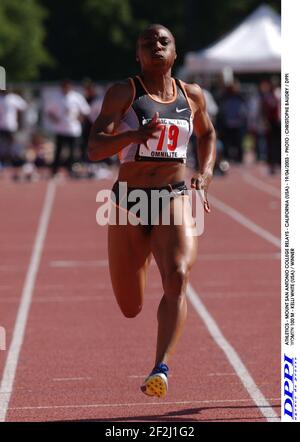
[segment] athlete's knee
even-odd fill
[[[186,285],[188,281],[189,271],[188,267],[184,263],[180,263],[167,270],[163,277],[163,284],[165,295],[174,297],[178,297],[185,294]]]

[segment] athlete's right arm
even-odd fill
[[[146,144],[149,138],[157,138],[155,133],[161,128],[157,120],[158,115],[154,115],[153,119],[147,125],[143,126],[136,130],[128,130],[117,134],[117,129],[122,117],[131,105],[133,97],[133,89],[130,83],[123,83],[117,83],[110,87],[105,95],[101,111],[98,117],[91,128],[88,144],[88,156],[91,161],[99,161],[114,155],[128,145],[132,143],[142,143]]]

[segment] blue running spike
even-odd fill
[[[162,397],[166,396],[168,388],[168,373],[169,369],[167,365],[162,362],[155,367],[150,374],[145,380],[141,387],[141,391],[145,394],[149,396],[153,396]]]

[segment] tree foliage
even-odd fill
[[[43,24],[43,20],[45,16],[45,10],[34,0],[0,0],[0,64],[6,69],[8,81],[23,80],[21,81],[37,78],[39,74],[39,70],[40,66],[50,63],[51,60],[46,50],[43,46],[45,31]]]
[[[114,80],[131,75],[139,69],[135,59],[135,51],[137,34],[149,23],[161,23],[170,28],[176,38],[178,56],[177,65],[181,64],[186,51],[199,49],[213,42],[223,34],[229,31],[257,7],[261,4],[261,0],[156,0],[149,1],[131,0],[41,0],[49,12],[47,23],[47,47],[57,62],[55,70],[46,69],[43,73],[44,78],[54,78],[71,77],[75,79],[80,79],[87,77],[97,80]],[[265,2],[280,11],[280,0],[269,0]]]
[[[57,63],[55,70],[47,69],[43,71],[43,77],[53,79],[67,77],[71,77],[75,79],[81,79],[87,77],[95,79],[109,79],[121,78],[127,70],[128,60],[125,59],[131,52],[134,31],[132,13],[129,0],[43,0],[43,5],[48,9],[49,13],[46,23],[47,29],[47,35],[46,44]]]
[[[63,78],[71,78],[75,80],[81,80],[87,77],[96,80],[116,80],[133,74],[138,71],[139,67],[135,60],[136,39],[140,31],[149,23],[161,23],[170,28],[176,39],[178,56],[177,66],[183,62],[184,55],[187,51],[200,49],[213,42],[235,26],[261,4],[261,0],[110,0],[0,0],[0,64],[6,67],[9,79],[24,80],[36,77],[41,69],[40,80],[57,80]],[[268,0],[265,2],[280,12],[280,0]],[[50,66],[48,53],[55,62]]]

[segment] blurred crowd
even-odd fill
[[[232,163],[239,164],[245,162],[247,157],[253,161],[267,163],[270,175],[280,169],[281,159],[281,92],[279,79],[274,77],[260,81],[257,86],[253,84],[243,90],[238,80],[234,80],[225,86],[211,91],[204,89],[204,94],[206,99],[207,109],[216,130],[217,138],[217,150],[216,173],[224,174]],[[196,152],[195,140],[192,152]],[[194,154],[194,162],[197,163],[197,158]]]
[[[87,154],[88,139],[91,126],[101,110],[104,93],[104,89],[89,81],[80,88],[74,86],[70,80],[64,80],[57,86],[44,87],[31,94],[30,98],[25,100],[20,92],[10,89],[0,92],[0,173],[9,170],[14,180],[33,180],[55,176],[59,174],[67,175],[73,178],[99,178],[110,176],[109,167],[118,162],[117,156],[108,159],[96,165],[89,162]]]
[[[22,92],[10,89],[0,92],[0,174],[7,170],[14,180],[34,180],[47,178],[59,174],[64,174],[74,178],[101,178],[110,176],[111,167],[119,165],[117,155],[95,164],[89,162],[87,155],[87,143],[90,129],[101,109],[105,89],[88,80],[83,86],[75,88],[71,81],[63,80],[60,85],[40,88],[28,98],[24,98]],[[280,105],[280,84],[277,78],[273,78],[261,80],[258,85],[252,85],[251,90],[243,91],[239,82],[235,80],[223,87],[211,90],[203,89],[207,105],[207,110],[216,129],[217,137],[217,159],[215,173],[222,175],[226,173],[232,163],[242,164],[245,160],[245,155],[251,151],[255,161],[262,161],[268,164],[270,174],[274,174],[280,165],[281,138]],[[190,146],[189,166],[198,167],[196,140],[192,138]]]

